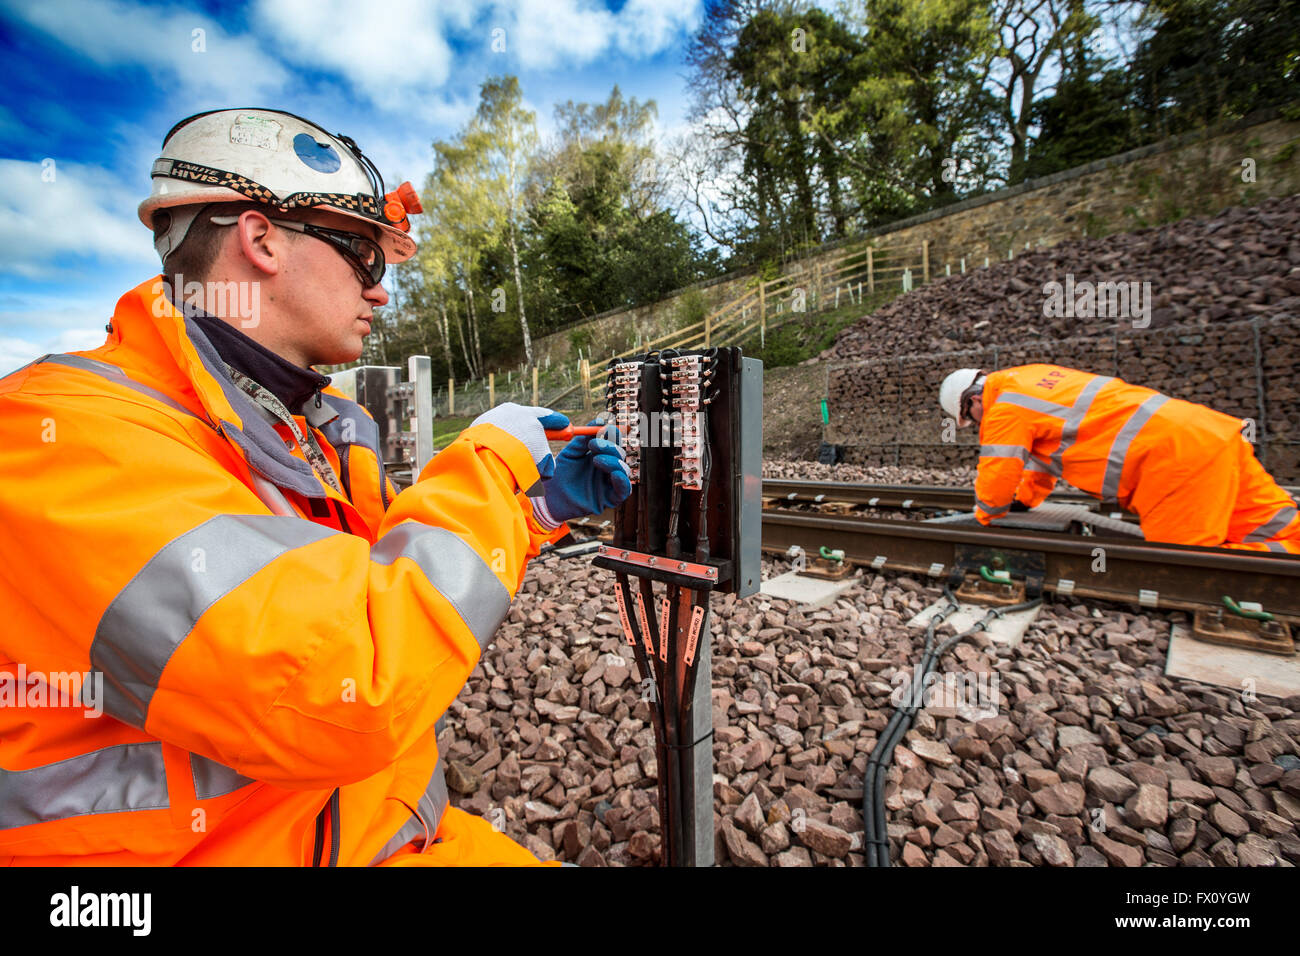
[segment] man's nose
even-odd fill
[[[389,296],[387,292],[381,284],[377,284],[363,290],[363,298],[375,307],[380,307],[386,305],[389,300]]]

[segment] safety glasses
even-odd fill
[[[369,238],[352,233],[303,222],[268,217],[269,221],[288,229],[306,234],[332,244],[355,271],[364,288],[369,288],[379,284],[386,271],[386,260],[381,246]],[[216,225],[232,225],[238,222],[238,216],[213,216],[210,221]]]

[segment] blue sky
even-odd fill
[[[567,100],[602,102],[616,82],[626,96],[657,100],[661,140],[686,128],[683,52],[702,15],[702,0],[517,0],[513,2],[401,0],[254,0],[250,2],[150,3],[129,0],[0,0],[0,53],[5,67],[0,97],[0,376],[44,353],[96,348],[119,296],[159,270],[149,231],[138,220],[135,207],[150,192],[149,168],[173,123],[201,110],[249,106],[282,108],[354,138],[392,185],[406,178],[420,185],[431,166],[431,142],[454,135],[474,113],[480,83],[491,74],[515,73],[544,137],[553,130],[553,104]],[[495,30],[504,43],[504,52],[492,50]]]

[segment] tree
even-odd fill
[[[487,79],[481,87],[480,102],[471,135],[480,147],[491,175],[488,184],[498,228],[506,242],[510,253],[523,346],[527,365],[531,368],[534,362],[531,338],[526,312],[518,245],[518,237],[523,209],[523,189],[530,159],[537,146],[535,114],[522,108],[522,97],[517,77],[508,76]]]
[[[868,223],[887,221],[951,201],[963,192],[982,188],[995,179],[1002,127],[987,80],[997,41],[986,5],[975,0],[874,0],[849,8],[865,41],[850,67],[855,79],[846,98],[817,112],[815,126],[853,142],[842,154],[855,171],[856,188]]]
[[[1123,152],[1138,143],[1140,137],[1130,105],[1131,85],[1127,74],[1121,69],[1109,69],[1098,72],[1089,60],[1077,70],[1073,70],[1060,80],[1053,95],[1037,103],[1033,108],[1032,122],[1041,131],[1030,144],[1022,169],[1025,178],[1039,177]]]
[[[1139,47],[1131,67],[1134,78],[1135,107],[1154,137],[1177,133],[1225,119],[1239,119],[1254,110],[1293,101],[1300,93],[1300,3],[1295,0],[1153,0],[1144,12],[1141,23],[1150,33]]]
[[[555,108],[559,135],[534,162],[530,244],[535,273],[540,277],[538,293],[550,300],[552,314],[587,315],[620,306],[629,306],[652,300],[701,276],[702,269],[717,268],[712,259],[701,255],[689,228],[662,206],[664,174],[651,137],[656,110],[654,101],[626,100],[616,85],[604,103],[566,103]]]

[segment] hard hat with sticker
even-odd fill
[[[230,203],[250,200],[281,211],[296,209],[326,209],[379,229],[378,241],[389,264],[405,261],[416,252],[407,215],[421,211],[418,194],[408,183],[389,193],[377,168],[350,137],[330,133],[317,124],[285,111],[260,108],[210,110],[179,121],[163,139],[162,151],[151,170],[153,190],[137,209],[141,222],[154,229],[154,247],[164,262],[180,246],[201,208],[212,203]]]

